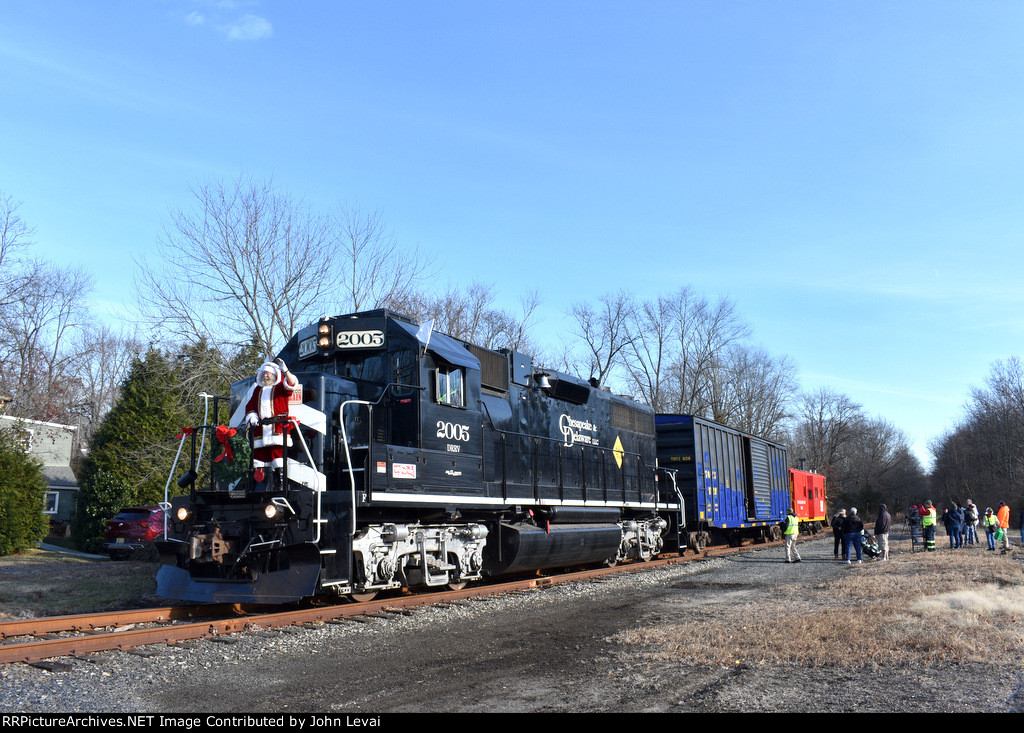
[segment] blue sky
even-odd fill
[[[130,301],[135,257],[151,248],[171,207],[188,205],[188,187],[207,177],[274,176],[280,188],[325,208],[344,202],[382,211],[400,241],[439,253],[449,279],[493,282],[506,305],[536,287],[544,300],[542,329],[555,341],[570,302],[625,287],[647,299],[688,284],[709,295],[731,297],[769,351],[795,359],[804,389],[830,385],[905,430],[924,460],[927,442],[955,423],[971,386],[981,384],[994,360],[1020,351],[1022,195],[1024,191],[1024,4],[1017,2],[755,0],[418,2],[135,0],[5,0],[0,6],[0,190],[24,202],[20,214],[36,227],[37,255],[84,265],[97,275],[97,308],[110,313]]]

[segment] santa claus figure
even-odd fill
[[[254,430],[253,441],[253,457],[254,477],[258,483],[264,480],[263,467],[278,469],[283,468],[285,447],[291,445],[287,423],[261,424],[262,420],[289,415],[289,397],[298,385],[298,379],[289,371],[282,359],[264,363],[257,372],[256,383],[245,407],[245,422]]]

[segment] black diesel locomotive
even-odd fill
[[[179,484],[191,489],[168,507],[169,528],[162,542],[157,594],[181,600],[244,603],[278,603],[329,592],[363,598],[388,589],[462,585],[473,580],[552,567],[651,558],[663,550],[685,547],[683,503],[671,472],[657,469],[655,416],[649,408],[584,381],[535,366],[530,357],[514,351],[489,351],[433,331],[393,312],[381,310],[324,319],[299,331],[278,355],[298,380],[286,414],[247,428],[247,407],[255,385],[251,379],[233,385],[228,425],[201,425],[193,436],[193,466]],[[285,438],[284,459],[255,470],[240,436],[252,437],[271,422]],[[196,483],[196,460],[209,461],[211,480]],[[195,452],[195,436],[208,430],[209,453]],[[241,471],[224,472],[230,463],[241,464]]]

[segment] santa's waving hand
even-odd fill
[[[280,469],[283,465],[284,447],[291,444],[290,438],[286,434],[284,423],[261,424],[261,420],[288,415],[289,395],[295,390],[298,384],[297,378],[289,372],[283,360],[278,359],[274,362],[266,362],[259,369],[256,376],[256,383],[246,405],[245,422],[254,429],[253,444],[253,467],[269,466]]]

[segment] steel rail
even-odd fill
[[[178,606],[127,610],[0,621],[0,639],[7,639],[21,636],[30,636],[52,633],[93,630],[111,626],[145,623],[163,623],[176,620],[229,614],[239,608],[231,604],[215,604],[217,605]]]

